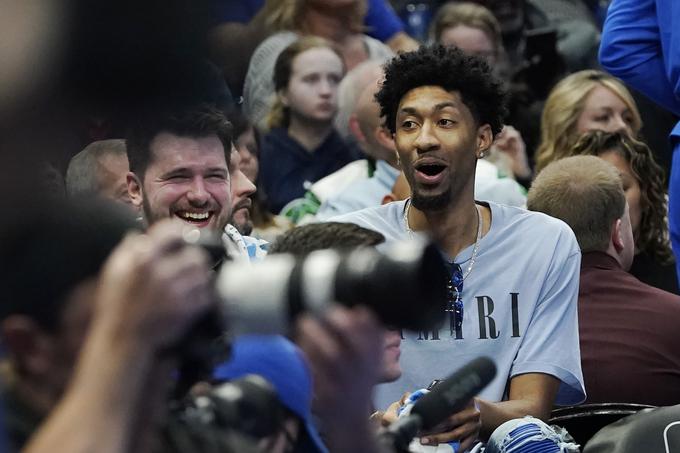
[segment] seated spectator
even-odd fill
[[[570,75],[559,82],[552,90],[544,106],[541,121],[541,141],[535,156],[536,172],[540,172],[548,163],[568,155],[582,133],[592,130],[602,130],[608,132],[622,131],[633,137],[637,136],[642,125],[642,120],[631,94],[621,81],[601,71],[593,70],[585,70]]]
[[[272,104],[272,97],[279,88],[272,83],[275,63],[280,53],[287,47],[302,36],[314,35],[328,39],[336,45],[346,68],[350,70],[367,59],[383,59],[392,55],[392,51],[379,41],[363,34],[363,21],[366,11],[366,0],[360,0],[338,4],[333,2],[292,0],[293,1],[267,0],[261,13],[266,23],[275,33],[258,46],[251,58],[243,90],[245,112],[251,122],[261,129],[265,126],[263,121]]]
[[[233,127],[234,143],[240,158],[239,166],[244,175],[255,185],[259,174],[260,135],[240,111],[232,110],[227,116]],[[281,234],[293,226],[286,217],[270,213],[266,207],[263,191],[257,191],[250,196],[252,203],[249,209],[250,220],[253,229],[251,235],[259,239],[272,242]]]
[[[265,0],[247,0],[238,2],[217,0],[217,19],[220,23],[210,32],[210,43],[214,61],[222,67],[228,83],[235,95],[240,95],[247,72],[249,60],[256,48],[270,33],[279,31],[276,27],[277,23],[270,24],[261,8],[265,5]],[[364,22],[363,32],[383,42],[395,52],[413,50],[420,44],[404,31],[404,25],[393,9],[390,0],[368,0],[368,7]],[[236,35],[240,39],[233,39]]]
[[[509,84],[511,76],[506,53],[503,47],[500,25],[490,10],[478,4],[467,2],[448,3],[440,8],[430,27],[430,37],[432,41],[448,46],[453,46],[457,47],[467,54],[479,56],[485,59],[494,71],[505,82]],[[526,146],[520,132],[512,126],[506,126],[496,140],[485,159],[493,163],[507,176],[521,180],[527,180],[531,175]]]
[[[631,138],[625,134],[593,131],[583,135],[571,151],[569,155],[591,155],[598,156],[616,167],[621,176],[630,212],[630,216],[635,242],[635,255],[630,273],[645,283],[675,294],[680,294],[676,275],[674,271],[674,258],[669,241],[666,194],[663,169],[658,166],[649,148],[644,143]]]
[[[302,197],[305,192],[305,183],[312,183],[342,167],[357,158],[334,130],[332,122],[337,110],[337,87],[344,74],[344,66],[340,55],[328,41],[315,37],[305,37],[288,46],[277,58],[274,74],[274,82],[277,93],[276,100],[269,115],[270,132],[264,137],[261,151],[259,185],[266,195],[270,211],[277,214],[291,200]]]
[[[490,202],[474,201],[475,172],[481,154],[486,152],[502,128],[506,97],[500,82],[481,58],[465,55],[458,49],[437,45],[402,54],[389,62],[385,70],[386,76],[377,97],[388,128],[393,134],[403,170],[412,190],[412,198],[336,217],[337,222],[351,222],[383,233],[387,243],[427,235],[434,240],[449,265],[448,304],[444,327],[418,332],[404,332],[401,358],[402,378],[377,389],[378,406],[383,409],[399,399],[404,392],[422,388],[458,369],[464,362],[482,355],[492,357],[498,368],[497,376],[466,408],[452,416],[448,432],[426,433],[420,443],[431,445],[459,440],[461,452],[486,438],[507,420],[530,415],[546,420],[554,404],[576,404],[584,399],[578,340],[572,333],[577,329],[577,303],[580,250],[571,230],[562,222],[548,216]]]
[[[66,188],[68,196],[96,195],[123,203],[134,209],[130,198],[128,194],[126,178],[129,171],[125,141],[121,139],[110,139],[91,143],[71,159],[66,174]]]
[[[378,78],[367,84],[357,100],[355,107],[349,119],[349,126],[351,134],[364,153],[373,162],[372,171],[367,172],[367,178],[362,178],[327,198],[322,202],[316,217],[320,220],[324,220],[336,215],[340,215],[372,206],[378,206],[385,195],[389,194],[399,172],[395,147],[393,138],[387,129],[383,127],[383,120],[380,115],[379,107],[374,97],[379,88],[379,83],[383,76],[381,72]]]
[[[491,11],[481,5],[470,2],[450,2],[445,4],[439,9],[430,26],[430,40],[446,46],[453,46],[457,47],[467,54],[480,56],[486,60],[495,72],[506,75],[507,71],[500,65],[506,64],[506,56],[502,41],[500,25]]]
[[[619,171],[605,160],[590,156],[577,156],[562,159],[548,165],[535,180],[528,197],[528,209],[545,213],[565,221],[574,231],[583,254],[580,275],[579,302],[579,331],[583,374],[589,403],[618,402],[658,405],[680,405],[680,350],[677,346],[677,327],[680,322],[680,297],[645,284],[626,272],[633,260],[635,249],[631,224],[632,210],[626,200]]]
[[[354,111],[361,95],[367,86],[383,76],[382,67],[386,60],[383,59],[371,59],[361,63],[354,68],[348,71],[340,83],[338,90],[338,112],[334,119],[334,126],[343,139],[351,143],[354,138],[350,129],[350,118]]]

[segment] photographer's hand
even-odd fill
[[[359,306],[350,309],[337,306],[329,310],[320,321],[308,315],[298,321],[296,341],[308,357],[314,377],[315,391],[314,410],[323,421],[331,451],[375,451],[373,433],[368,421],[372,391],[380,376],[384,341],[384,330],[371,311],[365,307]]]
[[[58,405],[25,449],[24,453],[41,453],[51,451],[58,445],[60,450],[76,453],[92,452],[117,453],[129,452],[138,441],[135,435],[145,436],[135,428],[135,415],[146,402],[157,399],[159,394],[166,390],[162,382],[156,382],[149,393],[148,380],[158,367],[157,352],[179,340],[192,322],[211,306],[207,259],[200,250],[184,247],[176,227],[161,222],[145,235],[131,235],[118,246],[109,258],[99,276],[94,318],[67,391]]]

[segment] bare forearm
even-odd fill
[[[485,441],[498,426],[511,419],[521,418],[528,415],[545,420],[549,419],[550,409],[547,410],[534,402],[525,400],[514,400],[499,402],[490,402],[479,399],[477,401],[481,414],[482,427],[480,433],[480,437]]]

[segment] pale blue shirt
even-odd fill
[[[443,379],[474,358],[487,356],[494,360],[498,369],[497,377],[479,394],[483,398],[494,402],[506,399],[506,385],[510,378],[525,373],[546,373],[562,381],[555,401],[559,405],[576,404],[586,399],[580,360],[577,306],[581,253],[573,232],[564,222],[543,214],[489,202],[492,218],[490,230],[480,241],[475,263],[464,283],[462,298],[464,305],[462,338],[456,338],[448,318],[437,332],[403,332],[401,360],[402,377],[395,382],[378,386],[376,397],[377,407],[383,409],[400,398],[403,393],[425,387],[434,379]],[[410,238],[404,220],[405,201],[401,201],[337,217],[332,221],[349,222],[381,232],[386,238],[386,243]],[[455,260],[466,272],[473,249],[472,245],[459,253]]]
[[[397,178],[399,171],[383,160],[376,161],[376,169],[372,177],[362,180],[355,184],[351,185],[347,188],[323,202],[316,214],[316,219],[322,221],[334,216],[345,214],[363,209],[369,207],[381,205],[385,195],[390,194]]]

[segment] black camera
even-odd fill
[[[285,415],[284,409],[278,399],[275,389],[263,378],[257,375],[248,375],[242,378],[221,384],[206,394],[187,398],[172,402],[169,420],[163,431],[163,451],[191,452],[216,451],[223,453],[228,452],[258,452],[256,442],[277,432],[282,425]]]

